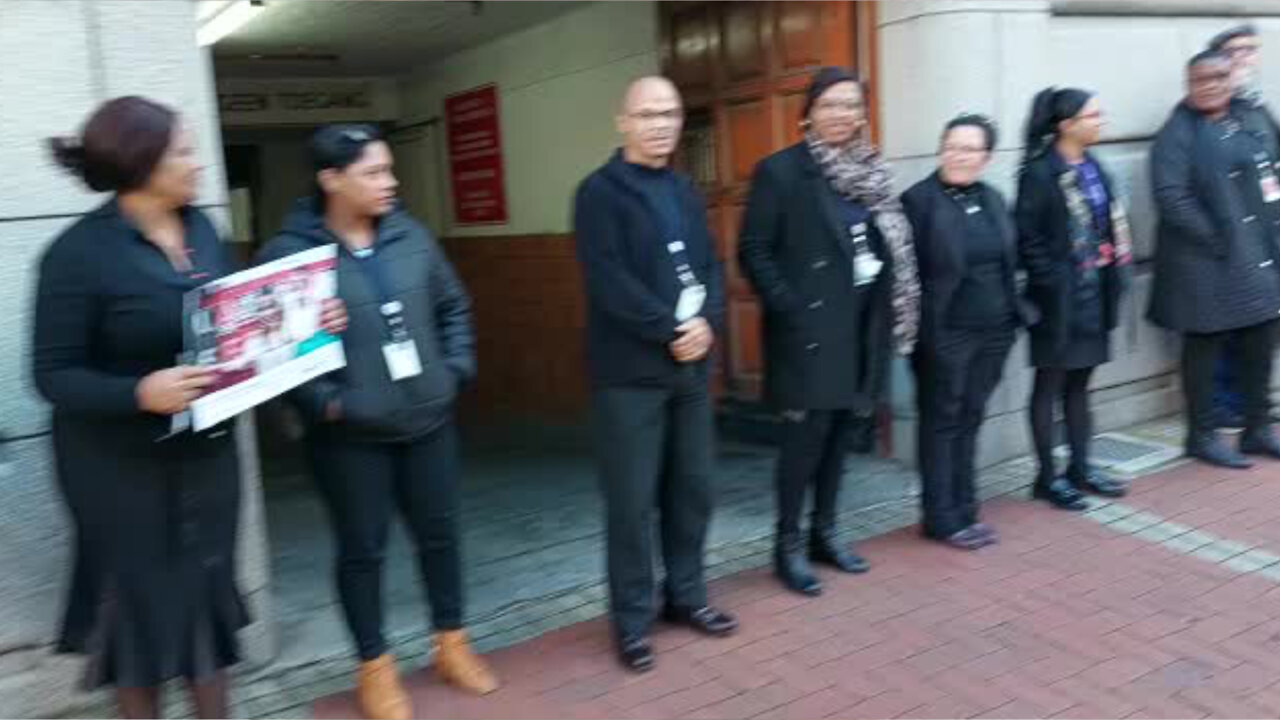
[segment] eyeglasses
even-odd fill
[[[1218,72],[1216,73],[1197,74],[1191,76],[1189,80],[1190,84],[1194,86],[1208,86],[1224,84],[1229,84],[1231,76],[1229,72]]]
[[[650,124],[660,121],[674,122],[682,120],[684,116],[683,110],[677,109],[662,111],[641,111],[627,114],[632,119],[637,120],[643,123]]]
[[[815,103],[814,110],[830,113],[837,112],[854,113],[862,111],[864,106],[862,102],[857,100],[840,101],[838,100],[823,100]]]
[[[986,146],[964,145],[953,145],[947,144],[942,147],[942,154],[947,155],[973,155],[984,154],[988,152]]]
[[[1257,44],[1250,44],[1248,45],[1240,45],[1224,48],[1222,52],[1229,57],[1234,58],[1241,56],[1249,56],[1259,54],[1261,47]]]

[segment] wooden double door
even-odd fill
[[[707,198],[709,219],[727,275],[728,335],[717,384],[721,392],[734,400],[758,400],[763,380],[759,305],[736,263],[736,247],[738,230],[753,168],[759,160],[802,139],[801,117],[805,88],[812,73],[821,66],[834,65],[856,69],[869,85],[869,117],[875,118],[874,35],[874,4],[870,2],[818,2],[747,0],[734,2],[659,2],[663,71],[680,87],[688,115],[679,164],[698,181]]]

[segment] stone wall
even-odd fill
[[[1124,324],[1113,337],[1114,360],[1095,374],[1095,420],[1100,432],[1179,409],[1175,357],[1178,341],[1144,320],[1150,282],[1149,260],[1153,247],[1154,218],[1147,171],[1147,155],[1151,139],[1181,95],[1184,62],[1219,31],[1246,19],[1239,12],[1262,7],[1245,3],[1195,3],[1194,14],[1175,3],[1127,3],[1101,0],[894,0],[879,5],[881,115],[884,149],[898,170],[903,189],[932,171],[941,125],[960,111],[985,112],[998,120],[1002,138],[987,178],[1013,201],[1014,177],[1022,152],[1021,135],[1033,93],[1048,85],[1084,87],[1098,92],[1108,123],[1098,152],[1126,194],[1131,213],[1139,262],[1134,290],[1124,311]],[[1023,412],[1032,381],[1024,342],[1020,342],[1009,360],[1004,381],[990,406],[981,456],[986,464],[1026,452],[1030,443]],[[895,381],[895,454],[907,460],[914,455],[914,388],[904,363],[898,363]],[[1267,96],[1280,99],[1280,17],[1253,17],[1262,29]],[[1206,8],[1221,7],[1220,16],[1207,16]]]

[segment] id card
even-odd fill
[[[383,353],[391,379],[396,382],[421,375],[423,370],[419,355],[414,341],[412,339],[399,342],[389,342],[383,345]]]
[[[1262,196],[1265,203],[1272,203],[1280,201],[1280,179],[1278,179],[1274,167],[1269,163],[1259,164],[1259,173]]]
[[[884,263],[869,252],[858,252],[853,259],[853,274],[855,286],[863,286],[874,282],[883,268]]]
[[[683,288],[679,296],[675,312],[675,318],[677,322],[683,323],[697,316],[702,311],[707,295],[706,287],[700,283]]]

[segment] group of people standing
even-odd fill
[[[915,378],[924,536],[955,548],[972,551],[999,542],[997,531],[981,521],[975,487],[976,439],[1020,327],[1027,331],[1034,378],[1028,415],[1038,468],[1031,495],[1058,509],[1084,511],[1088,496],[1123,497],[1128,484],[1097,471],[1090,462],[1090,383],[1096,369],[1107,362],[1133,272],[1133,240],[1120,190],[1094,151],[1105,121],[1098,96],[1077,88],[1046,88],[1031,100],[1013,210],[983,177],[997,145],[997,127],[984,115],[964,113],[944,124],[936,171],[898,196],[888,167],[866,136],[865,91],[856,74],[831,66],[813,75],[802,108],[803,140],[760,161],[754,172],[737,242],[738,266],[762,302],[766,399],[777,416],[775,574],[786,588],[812,597],[824,590],[812,562],[850,574],[868,571],[868,562],[838,538],[836,520],[849,436],[885,397],[891,354],[908,355]],[[707,352],[723,325],[723,285],[696,189],[670,168],[683,121],[679,92],[667,79],[652,77],[631,84],[618,117],[624,148],[578,189],[574,226],[586,284],[601,480],[607,503],[610,594],[619,659],[629,669],[644,671],[656,662],[647,634],[653,618],[662,617],[716,637],[733,632],[735,619],[707,604],[700,562],[710,508],[707,487],[711,457]],[[1221,34],[1186,66],[1187,92],[1152,148],[1152,172],[1159,226],[1149,318],[1157,325],[1183,334],[1188,454],[1212,464],[1247,468],[1249,454],[1280,458],[1280,443],[1272,429],[1268,391],[1276,321],[1280,319],[1280,184],[1276,176],[1278,126],[1251,88],[1258,48],[1257,31],[1246,25]],[[1214,423],[1214,373],[1224,363],[1245,401],[1245,427],[1237,453],[1218,435]],[[655,525],[666,569],[663,611],[655,612]],[[1055,456],[1058,413],[1066,426],[1069,461],[1060,471]],[[807,537],[801,525],[812,495]]]
[[[850,574],[870,567],[837,533],[839,495],[850,436],[886,395],[892,354],[908,356],[915,375],[924,536],[969,551],[998,542],[996,530],[981,522],[974,484],[977,435],[1019,328],[1027,328],[1035,376],[1029,416],[1039,467],[1032,495],[1062,509],[1081,510],[1087,494],[1120,497],[1127,487],[1090,467],[1090,375],[1108,359],[1133,259],[1129,225],[1114,182],[1092,152],[1103,123],[1099,98],[1085,90],[1048,88],[1032,101],[1014,209],[982,178],[998,143],[997,128],[987,116],[965,113],[944,124],[936,171],[899,196],[885,161],[867,138],[864,88],[853,72],[827,67],[814,74],[804,99],[802,140],[758,163],[737,244],[739,265],[763,303],[767,400],[778,414],[775,573],[786,588],[811,597],[824,591],[812,562]],[[240,484],[235,440],[229,427],[173,435],[169,425],[212,381],[208,370],[174,365],[182,350],[182,294],[233,270],[208,219],[193,206],[198,172],[189,135],[176,112],[143,98],[126,96],[99,107],[78,137],[53,142],[56,160],[111,199],[56,238],[41,261],[33,351],[35,384],[51,403],[58,478],[77,534],[75,571],[59,648],[90,655],[89,683],[115,685],[122,717],[157,717],[162,683],[184,677],[200,717],[227,717],[226,668],[238,659],[236,633],[249,619],[235,585],[235,546]],[[467,294],[435,239],[397,204],[393,157],[374,126],[323,127],[311,140],[316,183],[259,257],[266,262],[327,244],[338,246],[337,299],[325,305],[323,331],[343,336],[348,365],[289,394],[306,421],[314,475],[335,530],[335,582],[359,662],[356,698],[368,718],[407,718],[413,712],[383,634],[381,576],[389,523],[397,509],[408,522],[430,604],[435,668],[446,681],[477,695],[494,691],[500,683],[465,638],[458,526],[459,461],[452,404],[475,372],[475,344]],[[737,619],[708,602],[703,555],[713,502],[714,440],[709,360],[724,329],[725,286],[698,190],[671,167],[685,117],[678,88],[663,77],[645,77],[628,86],[617,115],[621,149],[577,188],[572,216],[588,306],[587,344],[600,482],[605,502],[609,599],[618,660],[634,672],[655,666],[649,633],[655,619],[718,638],[735,632]],[[1156,324],[1183,334],[1189,454],[1216,464],[1243,468],[1246,454],[1280,455],[1266,395],[1280,301],[1280,186],[1276,174],[1280,129],[1243,79],[1257,51],[1257,34],[1247,27],[1223,35],[1187,65],[1188,97],[1176,107],[1151,153],[1159,227],[1151,317]],[[1214,381],[1224,346],[1247,412],[1238,452],[1214,429]],[[1071,455],[1064,474],[1054,464],[1054,416],[1061,404]]]

